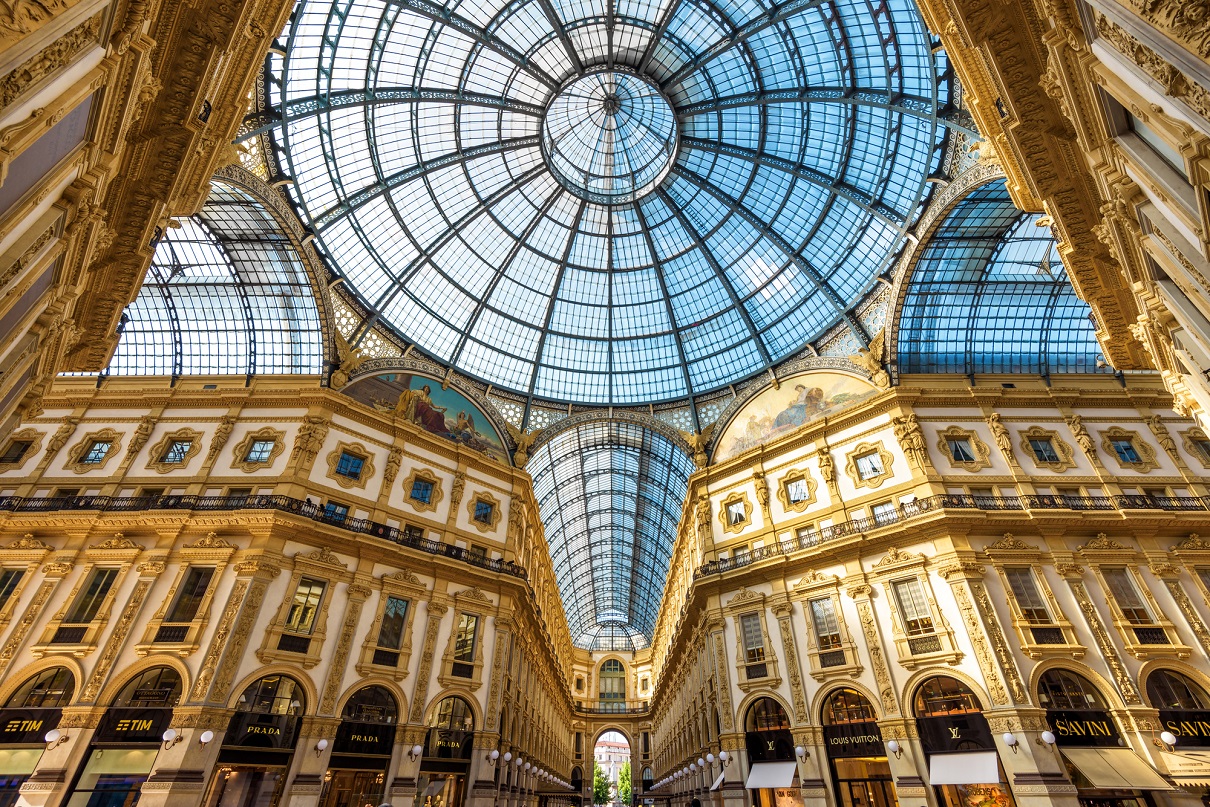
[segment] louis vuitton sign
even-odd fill
[[[917,718],[917,726],[923,748],[929,754],[960,751],[995,750],[995,745],[989,725],[981,712],[931,716]]]

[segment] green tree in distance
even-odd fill
[[[593,783],[593,801],[595,805],[604,805],[610,802],[611,791],[610,784],[605,774],[600,765],[594,762]]]
[[[618,784],[618,800],[624,805],[630,805],[632,800],[632,780],[631,765],[629,761],[625,761],[619,771]]]

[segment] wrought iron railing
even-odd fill
[[[410,531],[365,519],[354,518],[327,510],[323,505],[282,495],[214,496],[177,495],[134,497],[88,496],[54,497],[0,497],[0,511],[23,513],[74,511],[123,512],[160,510],[213,511],[274,510],[286,512],[337,528],[382,539],[426,553],[448,557],[474,566],[524,579],[528,577],[523,566],[501,559],[491,559],[454,545],[421,537]]]

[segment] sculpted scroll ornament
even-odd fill
[[[728,731],[733,729],[732,709],[730,695],[730,685],[722,630],[713,631],[714,641],[715,664],[719,683],[718,689],[721,717],[724,729]]]
[[[253,582],[249,590],[248,597],[233,631],[224,658],[215,676],[211,700],[218,702],[226,701],[235,673],[241,661],[257,615],[262,604],[266,586],[264,582],[258,580]]]
[[[1210,632],[1191,603],[1186,593],[1178,580],[1164,580],[1166,586],[1205,653],[1210,654]]]
[[[422,723],[424,716],[424,705],[426,700],[431,671],[433,666],[434,647],[442,618],[448,607],[430,601],[425,637],[417,680],[416,688],[413,694],[413,703],[409,720],[413,723]]]
[[[884,710],[887,715],[899,715],[899,708],[885,658],[881,648],[881,643],[874,617],[870,600],[866,598],[857,602],[858,615],[866,638],[867,647]]]
[[[795,721],[800,724],[809,723],[809,715],[807,710],[790,618],[790,612],[787,607],[784,613],[777,615],[783,648],[786,658],[786,665],[795,713]]]
[[[6,673],[19,648],[23,645],[25,639],[33,625],[38,621],[40,614],[56,585],[55,581],[47,580],[41,584],[28,605],[21,619],[13,629],[8,639],[0,650],[0,677]]]
[[[151,580],[139,580],[119,618],[89,680],[82,693],[81,700],[86,703],[95,702],[114,662],[121,650],[127,635],[139,612],[151,584]]]
[[[1069,585],[1092,632],[1104,659],[1127,706],[1143,704],[1140,694],[1104,626],[1082,582],[1077,580],[1068,580]]]
[[[249,584],[249,580],[237,580],[217,627],[209,649],[200,670],[190,697],[190,701],[199,702],[205,700],[206,693],[225,646],[241,603]]]
[[[364,598],[351,598],[348,605],[345,621],[333,655],[328,678],[321,701],[319,713],[326,715],[334,713],[336,702],[344,676],[350,649],[364,602]]]

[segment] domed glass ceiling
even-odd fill
[[[317,235],[323,254],[376,316],[429,355],[485,382],[539,398],[601,404],[636,404],[683,398],[742,380],[787,357],[843,319],[862,338],[853,308],[893,259],[904,230],[915,220],[945,134],[939,115],[950,102],[946,70],[911,0],[733,0],[482,0],[441,4],[426,0],[301,0],[268,68],[269,129],[301,215]]]

